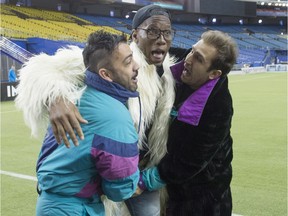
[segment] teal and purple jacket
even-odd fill
[[[103,80],[98,74],[86,71],[85,83],[87,87],[80,100],[77,105],[81,115],[89,122],[81,126],[86,139],[79,141],[79,146],[75,147],[71,141],[71,146],[68,150],[64,144],[58,145],[50,127],[45,138],[43,144],[37,163],[37,177],[40,190],[44,190],[50,193],[87,198],[97,195],[105,194],[110,199],[114,201],[121,201],[130,198],[134,193],[138,184],[143,189],[153,190],[158,189],[164,185],[162,181],[153,181],[156,179],[160,179],[158,171],[155,167],[145,171],[141,175],[138,168],[138,136],[126,104],[129,97],[138,97],[138,92],[132,92],[115,83]]]

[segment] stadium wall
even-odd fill
[[[16,87],[18,84],[18,82],[1,82],[1,96],[0,100],[3,101],[7,101],[14,100],[17,94],[16,91]]]
[[[70,45],[73,45],[84,48],[84,44],[82,43],[67,41],[55,41],[46,39],[38,38],[29,38],[28,37],[26,46],[28,51],[34,54],[36,54],[45,53],[49,55],[53,55],[58,49],[62,47],[66,47]]]
[[[247,17],[255,17],[256,15],[256,2],[245,2],[226,0],[207,0],[203,1],[199,0],[192,0],[188,1],[188,6],[187,10],[188,12],[197,13],[209,14],[214,15],[214,14],[221,15],[240,16]]]

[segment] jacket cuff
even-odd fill
[[[142,177],[142,173],[140,173],[140,178],[139,179],[138,186],[141,190],[145,191],[143,190],[147,190],[147,188],[144,182]]]

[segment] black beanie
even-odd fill
[[[169,12],[165,9],[157,5],[152,5],[154,4],[146,6],[145,6],[139,9],[135,15],[132,22],[132,29],[135,29],[145,21],[145,20],[154,15],[163,15],[169,18],[171,22],[171,17]]]

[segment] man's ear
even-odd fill
[[[104,68],[100,68],[98,73],[101,78],[103,78],[103,79],[108,81],[111,82],[113,81],[111,78],[110,72],[106,69]]]
[[[215,79],[216,79],[222,75],[222,71],[220,70],[212,70],[214,71],[210,72],[209,77],[210,80]]]
[[[133,29],[131,35],[132,42],[133,40],[136,44],[137,42],[137,30]]]

